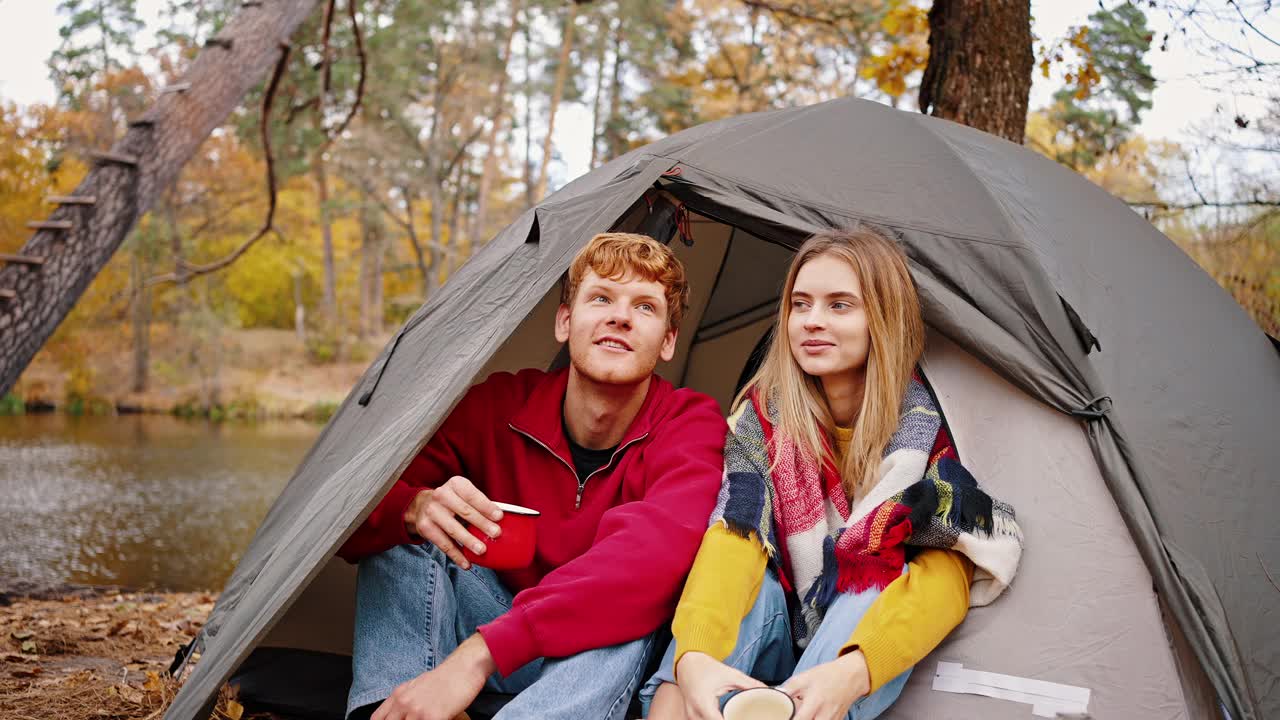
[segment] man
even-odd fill
[[[623,718],[651,651],[654,630],[669,620],[720,488],[725,427],[715,401],[701,393],[675,387],[652,373],[658,361],[673,358],[679,322],[689,299],[684,269],[669,249],[646,236],[614,233],[596,236],[574,259],[564,285],[555,325],[556,340],[569,343],[570,367],[557,372],[497,373],[470,390],[339,554],[359,566],[350,716],[387,720],[449,720],[460,717],[483,689],[517,695],[495,716],[499,718]],[[496,573],[466,561],[460,544],[482,556],[486,546],[467,531],[468,524],[495,538],[501,514],[497,501],[539,510],[535,558],[528,568]]]

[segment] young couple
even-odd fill
[[[556,340],[569,343],[570,366],[559,372],[497,373],[470,390],[339,554],[359,566],[350,717],[380,720],[454,720],[484,691],[514,696],[495,718],[623,718],[637,690],[649,718],[719,718],[723,699],[737,690],[778,684],[794,698],[800,719],[875,718],[897,698],[912,668],[963,619],[970,605],[990,602],[1014,576],[1022,541],[1010,508],[988,497],[958,462],[935,402],[916,367],[924,348],[924,326],[905,258],[894,242],[870,227],[819,233],[801,246],[787,276],[772,347],[724,421],[713,399],[653,375],[658,359],[671,360],[689,295],[683,268],[668,248],[640,234],[600,234],[578,254],[567,275],[555,324]],[[462,545],[482,556],[486,548],[466,527],[498,536],[501,501],[540,511],[534,561],[526,568],[499,573],[467,562]],[[669,621],[674,638],[655,675],[644,676],[659,632]]]

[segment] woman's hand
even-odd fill
[[[732,691],[766,686],[762,683],[704,653],[688,652],[680,658],[677,672],[678,684],[684,699],[686,716],[695,720],[721,720],[722,716],[719,707],[719,697]]]
[[[856,650],[837,659],[814,667],[789,679],[781,688],[792,696],[797,702],[796,720],[841,720],[846,716],[853,703],[869,691],[870,680],[864,656]]]

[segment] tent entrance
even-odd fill
[[[916,669],[901,700],[885,716],[891,718],[951,716],[1020,719],[1030,715],[1028,706],[984,697],[943,693],[931,689],[937,661],[959,662],[970,668],[1087,688],[1091,691],[1089,710],[1097,717],[1199,718],[1216,716],[1207,680],[1163,615],[1148,572],[1104,483],[1081,422],[1031,398],[944,337],[931,330],[924,364],[967,466],[998,495],[1015,505],[1028,539],[1023,566],[1012,588],[991,607],[974,609],[964,623]],[[656,370],[669,381],[710,394],[726,411],[751,356],[771,326],[792,249],[694,211],[690,213],[691,246],[677,239],[669,244],[685,264],[692,288],[690,308],[682,324],[676,356]],[[325,567],[264,639],[260,646],[349,654],[353,627],[354,568],[335,558]],[[494,371],[553,366],[565,359],[551,332],[560,289],[551,287],[471,381],[477,383]]]
[[[690,213],[693,245],[672,239],[671,247],[685,265],[691,286],[690,308],[683,321],[675,358],[657,367],[657,373],[677,385],[691,387],[711,395],[726,411],[753,350],[770,328],[792,250],[697,213]],[[262,641],[261,647],[290,648],[349,655],[353,630],[355,568],[336,558],[331,559]],[[553,337],[554,318],[560,293],[558,284],[548,291],[471,381],[480,382],[494,372],[555,366],[563,348]]]

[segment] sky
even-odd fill
[[[1154,94],[1152,110],[1147,111],[1138,130],[1149,139],[1194,140],[1198,131],[1220,107],[1221,112],[1248,117],[1262,112],[1260,101],[1206,88],[1192,76],[1204,68],[1205,59],[1175,42],[1166,53],[1153,50],[1147,58],[1159,83]],[[59,43],[58,30],[61,23],[54,0],[0,0],[0,99],[23,104],[53,102],[54,91],[45,62]],[[583,105],[568,105],[556,117],[555,146],[566,167],[552,174],[562,181],[586,172],[590,153],[591,121],[589,109]],[[1032,0],[1033,31],[1042,44],[1062,37],[1072,26],[1085,23],[1089,14],[1097,8],[1097,0]],[[1060,80],[1056,77],[1044,81],[1037,70],[1032,90],[1031,108],[1045,106]],[[166,0],[137,0],[138,15],[151,25],[157,20]],[[1149,17],[1158,39],[1168,21],[1154,14]],[[138,47],[149,47],[155,40],[149,29],[138,38]],[[1266,48],[1261,48],[1280,61],[1280,48]]]

